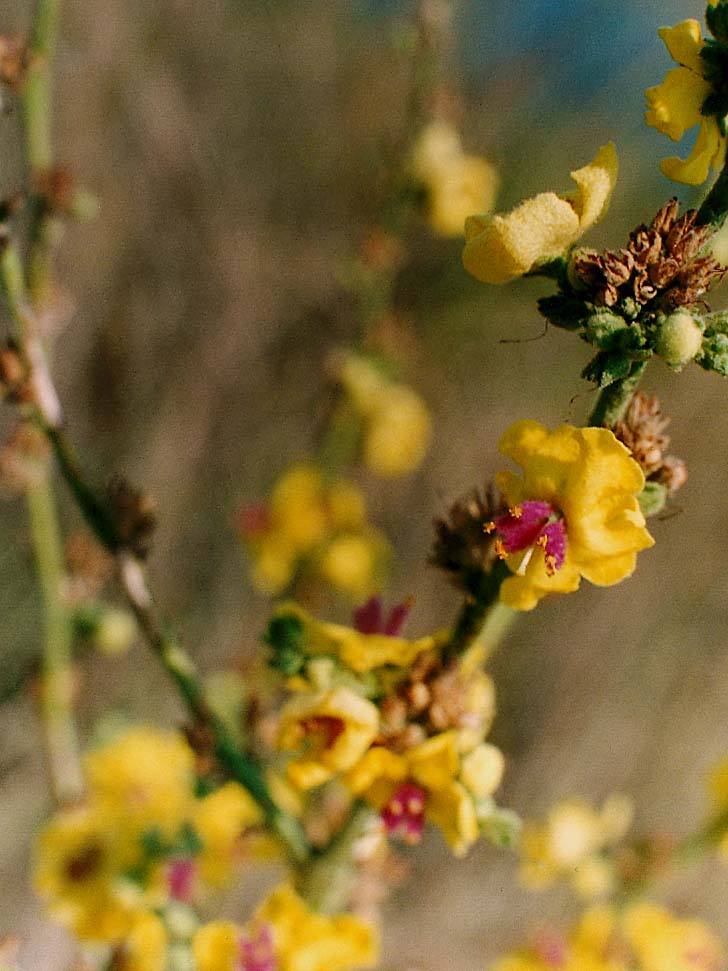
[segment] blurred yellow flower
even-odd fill
[[[168,839],[176,837],[181,826],[191,815],[193,806],[194,756],[189,746],[179,734],[139,726],[126,731],[114,741],[87,754],[84,760],[84,772],[95,801],[103,813],[132,839],[154,828]]]
[[[456,855],[464,855],[480,835],[475,800],[490,796],[500,784],[503,768],[502,754],[491,745],[478,747],[462,764],[456,731],[447,731],[434,736],[401,754],[379,746],[372,747],[346,777],[345,782],[354,794],[362,797],[379,811],[387,831],[410,842],[420,841],[426,820],[438,827]]]
[[[644,486],[644,474],[627,449],[610,430],[602,428],[576,428],[565,424],[552,433],[535,421],[523,420],[514,424],[499,441],[500,451],[523,467],[523,478],[510,471],[500,471],[495,480],[511,509],[488,526],[496,535],[496,547],[513,574],[501,585],[501,599],[515,610],[531,610],[547,593],[575,591],[582,576],[598,586],[610,586],[628,577],[635,568],[637,552],[653,545],[636,497]]]
[[[246,506],[241,513],[241,533],[253,559],[252,582],[262,593],[274,596],[285,590],[300,572],[316,576],[348,596],[357,599],[370,593],[381,580],[382,569],[389,555],[389,547],[384,537],[367,522],[365,498],[355,483],[342,479],[329,483],[320,469],[311,464],[301,463],[291,467],[276,483],[267,502]]]
[[[236,782],[228,782],[220,788],[198,800],[195,806],[193,820],[194,828],[202,843],[202,848],[197,859],[201,880],[213,886],[221,886],[230,878],[233,867],[239,854],[241,837],[248,829],[263,823],[263,814],[248,792]]]
[[[614,889],[616,877],[614,866],[604,853],[624,837],[633,819],[633,805],[626,797],[615,795],[608,798],[599,812],[583,800],[569,799],[561,801],[552,807],[544,824],[528,823],[524,826],[521,841],[521,859],[520,876],[523,883],[531,889],[542,889],[551,885],[558,879],[567,879],[581,896],[591,898],[606,895]]]
[[[118,841],[113,820],[95,809],[80,807],[59,812],[47,823],[38,840],[34,872],[35,890],[46,903],[53,918],[73,931],[80,939],[113,943],[120,941],[128,932],[135,914],[143,907],[142,895],[123,882],[123,870],[133,859],[125,840]]]
[[[287,764],[287,773],[292,782],[301,789],[313,788],[350,769],[359,761],[376,737],[379,727],[379,712],[375,705],[348,688],[337,687],[322,693],[306,692],[294,697],[281,711],[278,738],[278,746],[284,750],[302,751],[302,755]]]
[[[317,971],[352,971],[356,968],[370,967],[378,958],[378,939],[374,928],[358,918],[345,914],[329,917],[312,912],[290,887],[281,886],[271,893],[258,910],[250,925],[243,929],[230,922],[218,921],[202,926],[193,937],[192,948],[197,971]]]
[[[116,957],[113,967],[119,971],[167,971],[168,933],[161,918],[149,910],[136,916],[124,941],[123,947]]]
[[[568,196],[559,196],[552,192],[542,193],[524,202],[507,214],[469,216],[465,226],[466,244],[462,255],[465,269],[482,282],[494,284],[506,283],[560,256],[602,217],[608,206],[616,180],[618,167],[616,152],[613,143],[608,143],[597,154],[591,163],[571,173],[578,190]]]
[[[681,971],[688,968],[698,971],[711,971],[725,966],[726,953],[720,941],[704,922],[693,919],[678,919],[664,908],[648,903],[641,903],[630,908],[624,917],[624,936],[636,955],[641,971]]]
[[[392,380],[370,361],[358,355],[350,354],[342,362],[339,373],[341,382],[353,406],[364,421],[364,434],[362,446],[362,457],[366,466],[377,474],[386,477],[394,477],[408,474],[420,466],[430,445],[432,426],[430,415],[423,401],[412,388]]]
[[[699,23],[692,18],[672,27],[659,29],[659,34],[672,58],[680,66],[669,71],[661,84],[648,89],[645,93],[648,105],[645,122],[677,142],[688,130],[699,125],[697,140],[688,158],[684,160],[673,156],[660,162],[661,171],[670,179],[693,185],[703,184],[711,169],[720,169],[725,163],[726,143],[724,121],[712,114],[703,114],[703,106],[714,89],[705,76],[705,64],[701,56],[705,44]]]
[[[500,182],[496,168],[484,158],[467,154],[463,150],[459,132],[445,120],[435,120],[422,130],[414,146],[411,161],[412,174],[426,188],[430,222],[435,232],[445,236],[462,235],[465,219],[474,211],[487,212],[492,209]]]

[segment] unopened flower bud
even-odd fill
[[[603,348],[607,348],[613,346],[615,335],[627,326],[625,320],[619,315],[606,310],[592,314],[587,320],[585,327],[585,335],[589,341]]]
[[[657,354],[663,358],[670,368],[680,370],[700,352],[704,332],[695,317],[684,310],[679,310],[662,320],[659,330],[655,347]]]
[[[137,625],[133,616],[128,612],[121,609],[112,608],[103,611],[97,622],[93,635],[93,645],[102,653],[109,655],[117,655],[126,652],[131,646],[137,634]]]

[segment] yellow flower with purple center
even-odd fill
[[[321,785],[340,773],[350,770],[365,753],[376,737],[379,727],[379,712],[374,704],[348,688],[340,686],[321,693],[306,692],[290,700],[281,713],[277,744],[284,750],[298,750],[302,753],[288,764],[287,773],[292,782],[300,789],[308,789]]]
[[[496,548],[513,574],[501,584],[500,599],[515,610],[531,610],[546,594],[576,591],[582,577],[599,586],[610,586],[628,577],[635,568],[637,552],[654,544],[636,498],[644,487],[644,474],[625,446],[607,429],[563,426],[551,432],[537,422],[526,420],[515,423],[504,435],[498,445],[502,453],[514,459],[523,468],[523,476],[504,470],[495,479],[509,506],[508,513],[493,520],[486,528],[495,535]]]
[[[361,796],[378,811],[387,833],[410,843],[420,842],[427,821],[438,827],[456,855],[464,855],[479,836],[476,800],[489,797],[500,784],[504,765],[502,754],[493,746],[483,743],[462,759],[458,744],[458,732],[451,730],[436,735],[400,754],[380,746],[373,746],[344,780],[353,793]]]
[[[526,200],[508,214],[475,215],[468,218],[465,225],[466,244],[463,253],[463,262],[466,270],[482,282],[493,284],[505,283],[561,256],[592,226],[601,219],[608,206],[616,180],[618,167],[616,152],[613,143],[601,148],[591,163],[570,174],[578,188],[575,192],[562,196],[549,191]]]
[[[197,971],[352,971],[356,968],[370,967],[378,958],[378,937],[373,927],[360,919],[348,914],[329,916],[318,914],[308,908],[304,901],[287,885],[274,890],[263,903],[250,923],[244,929],[229,921],[215,921],[200,928],[193,937],[192,948]]]
[[[661,84],[650,88],[645,92],[648,108],[645,119],[647,124],[678,142],[688,130],[699,126],[696,142],[687,159],[672,157],[662,161],[659,168],[672,180],[694,185],[703,184],[711,169],[721,169],[725,162],[726,148],[726,115],[728,111],[724,78],[728,52],[721,42],[703,39],[700,23],[690,18],[673,27],[659,29],[659,34],[672,58],[679,66],[669,71]],[[715,7],[718,0],[711,0],[711,6]]]

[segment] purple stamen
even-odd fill
[[[414,844],[420,841],[424,830],[425,818],[426,792],[411,782],[406,782],[397,789],[380,813],[385,828],[390,836],[398,836],[408,843]]]
[[[258,926],[255,931],[240,937],[238,941],[239,959],[236,971],[278,971],[278,961],[275,953],[273,937],[271,927],[264,923]]]
[[[412,607],[412,600],[407,600],[393,607],[385,619],[382,598],[374,595],[370,600],[354,611],[353,616],[354,626],[357,631],[364,634],[384,634],[388,636],[398,636],[401,632]]]
[[[170,861],[167,870],[167,879],[170,896],[177,901],[190,902],[196,873],[196,866],[195,861],[189,858],[180,858]]]
[[[510,509],[508,513],[497,518],[485,528],[489,532],[497,532],[497,550],[502,557],[539,546],[543,549],[548,574],[552,575],[563,565],[566,553],[566,532],[563,518],[551,504],[543,501],[530,500]]]

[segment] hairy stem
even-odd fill
[[[593,427],[606,427],[611,428],[623,418],[631,399],[638,387],[646,366],[646,361],[634,361],[628,375],[603,389],[600,393],[595,406],[586,424]]]
[[[697,220],[698,225],[713,225],[717,229],[722,225],[728,213],[728,166],[725,166],[708,194],[699,209]]]
[[[493,636],[494,641],[504,633],[512,618],[502,610],[498,599],[501,584],[510,574],[507,566],[502,560],[498,560],[488,573],[482,574],[473,586],[470,596],[465,600],[455,624],[452,634],[444,650],[444,660],[453,659],[489,636]],[[496,615],[500,621],[495,621]]]

